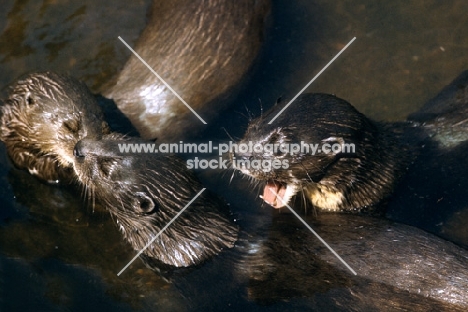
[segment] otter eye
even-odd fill
[[[279,142],[280,137],[277,133],[273,133],[268,139],[268,143],[270,144],[274,144]]]
[[[135,196],[137,203],[133,206],[137,209],[141,211],[138,211],[144,214],[148,214],[156,212],[159,210],[155,204],[155,203],[151,197],[150,197],[146,194],[142,192],[136,192]]]
[[[336,137],[332,136],[320,141],[324,144],[328,144],[329,150],[328,148],[329,153],[336,155],[337,154],[342,154],[343,151],[342,150],[345,146],[345,140],[341,137]]]
[[[34,105],[36,103],[34,99],[29,95],[28,95],[26,99],[27,104],[30,105]]]
[[[79,131],[80,127],[80,121],[79,121],[75,119],[70,119],[63,122],[64,129],[65,128],[69,131],[73,133],[75,133]]]
[[[286,156],[285,147],[282,145],[280,145],[274,152],[274,156],[278,157],[285,156]]]

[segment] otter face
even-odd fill
[[[376,139],[377,128],[366,117],[358,112],[348,103],[331,95],[321,94],[306,94],[301,96],[271,124],[267,124],[282,108],[277,105],[264,115],[250,123],[243,139],[238,143],[252,146],[248,152],[235,152],[231,154],[233,167],[254,178],[266,182],[263,194],[263,200],[277,209],[287,205],[293,196],[302,191],[315,207],[331,210],[335,210],[360,207],[368,204],[365,199],[358,203],[350,195],[356,182],[361,183],[361,169],[366,161],[366,154],[370,152]]]
[[[73,161],[73,148],[78,141],[86,136],[97,137],[109,132],[107,125],[103,120],[103,115],[96,101],[85,85],[70,77],[59,75],[51,72],[31,74],[17,81],[11,88],[9,96],[1,107],[0,138],[6,145],[10,157],[17,167],[29,170],[30,173],[50,182],[57,181],[70,175]]]
[[[105,135],[101,140],[84,139],[77,143],[74,150],[75,157],[74,168],[79,180],[92,198],[98,198],[115,218],[124,237],[137,252],[144,248],[175,215],[182,210],[202,188],[195,176],[188,170],[185,163],[174,156],[159,154],[135,154],[119,152],[119,144],[126,143],[138,144],[147,142],[134,138],[130,138],[117,134]],[[144,256],[175,267],[185,267],[198,264],[226,248],[232,248],[237,238],[237,228],[221,210],[226,208],[222,201],[204,192],[143,252]]]

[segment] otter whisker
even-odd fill
[[[236,141],[234,139],[229,133],[225,127],[223,127],[221,128],[225,131],[226,135],[231,139],[229,140]]]
[[[307,169],[306,168],[302,162],[302,159],[299,163],[301,167],[305,170],[304,171],[306,174],[309,181],[315,183],[315,181],[313,181],[313,180],[310,176]]]
[[[229,181],[229,184],[231,184],[235,174],[235,170],[232,170],[232,174]]]
[[[259,101],[260,109],[260,117],[263,117],[263,113],[264,113],[262,100],[259,98],[258,101]],[[248,121],[250,122],[254,119],[252,118]]]
[[[244,114],[243,112],[235,111],[235,113],[241,116],[247,120],[251,120],[248,118],[250,118],[249,116]]]

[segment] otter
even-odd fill
[[[98,102],[85,85],[71,77],[50,72],[31,74],[15,83],[9,96],[1,108],[1,137],[14,164],[21,169],[27,169],[32,175],[51,183],[61,181],[81,183],[92,198],[104,203],[116,220],[125,237],[137,251],[142,249],[161,228],[181,209],[202,187],[196,178],[187,169],[181,160],[173,156],[150,157],[124,156],[115,153],[118,143],[136,143],[140,141],[110,131]],[[198,264],[224,248],[232,247],[237,238],[237,229],[227,216],[217,212],[224,206],[221,200],[204,193],[192,207],[198,211],[187,212],[159,241],[162,245],[148,250],[143,257],[148,257],[147,264],[154,260],[177,267]],[[116,187],[120,182],[127,186],[120,189]],[[113,180],[120,176],[123,181]]]
[[[289,203],[294,196],[300,192],[318,209],[332,211],[352,211],[356,212],[369,211],[383,213],[385,206],[378,204],[390,201],[394,196],[393,192],[401,178],[407,176],[407,169],[417,163],[421,173],[427,174],[429,164],[420,164],[421,153],[447,156],[448,152],[463,148],[468,139],[467,113],[468,109],[468,71],[465,71],[419,111],[410,115],[406,121],[390,123],[372,121],[358,111],[349,103],[332,95],[324,94],[306,94],[299,96],[295,102],[273,122],[269,123],[282,109],[281,105],[277,105],[259,118],[251,122],[240,144],[277,145],[277,150],[260,150],[234,151],[230,154],[234,168],[256,179],[265,183],[263,199],[273,207],[280,208]],[[260,162],[264,161],[277,162],[276,168],[249,167],[246,163],[254,161]],[[303,148],[297,152],[280,147],[293,145]],[[302,145],[316,144],[316,151],[309,146]],[[410,186],[409,192],[414,192]],[[330,148],[335,145],[339,148]],[[287,165],[282,167],[284,161]]]
[[[324,304],[329,307],[347,307],[357,311],[364,310],[398,310],[425,311],[435,309],[441,311],[464,311],[468,306],[468,251],[442,239],[414,227],[364,215],[333,213],[324,213],[317,216],[308,215],[306,219],[347,263],[358,272],[357,276],[350,275],[347,270],[306,228],[301,226],[292,214],[285,214],[278,210],[274,210],[272,223],[261,239],[249,241],[246,245],[247,251],[237,267],[240,272],[249,275],[249,298],[263,304],[270,304],[280,301],[294,302],[292,298],[309,298],[308,302],[315,310]]]
[[[147,144],[148,142],[138,138],[133,138],[116,133],[111,133],[98,140],[85,138],[78,142],[74,149],[74,169],[80,182],[91,197],[99,199],[115,219],[125,239],[138,251],[144,248],[157,233],[202,189],[202,185],[188,169],[182,160],[173,155],[136,153],[136,154],[123,153],[119,151],[119,144]],[[146,263],[155,268],[168,266],[183,267],[197,265],[224,249],[233,247],[237,238],[238,228],[229,218],[226,205],[219,199],[205,191],[166,229],[142,255]]]
[[[240,144],[259,144],[264,148],[256,152],[253,148],[247,152],[233,151],[231,157],[234,168],[256,179],[266,182],[263,199],[272,206],[276,208],[284,207],[298,192],[303,191],[304,196],[317,208],[333,211],[358,211],[374,205],[390,195],[399,179],[414,158],[414,153],[409,142],[405,142],[406,128],[400,124],[391,126],[371,121],[353,107],[347,102],[332,95],[324,94],[303,94],[292,105],[271,124],[267,123],[282,109],[281,105],[277,105],[259,118],[251,122]],[[246,162],[256,161],[280,161],[286,164],[270,170],[257,166],[251,166]],[[280,147],[286,144],[308,145],[301,151],[293,152]],[[409,129],[416,138],[420,136],[417,129]],[[267,150],[268,144],[279,147],[275,150]],[[317,149],[314,154],[311,144],[317,144]],[[336,144],[341,149],[329,149]]]
[[[222,108],[228,93],[247,73],[261,46],[263,25],[270,6],[270,0],[242,0],[238,1],[220,0],[178,0],[174,1],[153,1],[148,24],[137,41],[135,51],[205,120]],[[114,100],[119,108],[131,121],[143,138],[152,139],[156,138],[160,141],[180,140],[201,126],[202,122],[136,57],[132,55],[116,78],[102,89],[103,95]]]
[[[0,139],[6,146],[8,154],[13,162],[18,168],[26,169],[33,175],[47,182],[54,183],[61,181],[72,181],[74,177],[72,162],[74,162],[73,149],[77,142],[84,137],[90,137],[99,138],[102,134],[109,133],[109,129],[99,106],[95,98],[85,85],[72,77],[51,72],[29,74],[15,82],[10,88],[9,96],[0,107]]]

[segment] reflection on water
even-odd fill
[[[168,283],[138,262],[120,277],[115,275],[135,253],[125,244],[109,216],[97,207],[93,209],[83,204],[81,191],[71,187],[55,187],[42,184],[26,173],[11,169],[2,145],[0,157],[0,306],[7,308],[70,309],[109,307],[125,310],[135,308],[188,310],[212,306],[251,309],[277,309],[305,307],[325,308],[332,305],[333,292],[344,293],[339,287],[357,283],[341,273],[330,271],[336,284],[319,283],[332,277],[313,273],[310,265],[306,274],[316,276],[319,286],[308,284],[303,288],[315,290],[314,298],[309,300],[311,291],[300,292],[301,286],[289,293],[259,299],[260,306],[251,300],[258,285],[264,286],[254,273],[250,281],[225,268],[234,254],[229,252],[206,264],[203,268],[176,276],[176,282]],[[256,72],[246,84],[232,108],[221,115],[205,133],[207,139],[223,140],[227,137],[219,129],[224,126],[232,136],[241,136],[246,127],[245,106],[256,114],[272,105],[279,96],[292,97],[355,35],[357,40],[307,91],[334,93],[349,101],[368,116],[384,120],[401,120],[420,107],[468,66],[468,29],[466,25],[467,1],[397,1],[377,3],[373,1],[292,1],[275,0],[272,14],[272,26],[265,39],[265,47],[256,67]],[[117,39],[118,34],[130,42],[134,42],[145,23],[145,10],[149,1],[113,1],[111,5],[88,1],[72,2],[64,0],[39,2],[6,0],[0,15],[0,87],[5,86],[20,75],[30,71],[47,70],[67,72],[84,81],[97,92],[111,76],[120,70],[129,54]],[[202,172],[201,176],[208,187],[227,199],[248,236],[271,223],[270,208],[263,206],[243,180],[237,177],[229,184],[230,173]],[[450,198],[459,210],[441,220],[436,208],[417,225],[439,223],[440,232],[461,244],[468,245],[468,236],[461,218],[467,214],[461,193],[459,198]],[[273,280],[289,277],[272,274]],[[294,234],[282,229],[286,238]],[[27,291],[31,297],[21,296]]]

